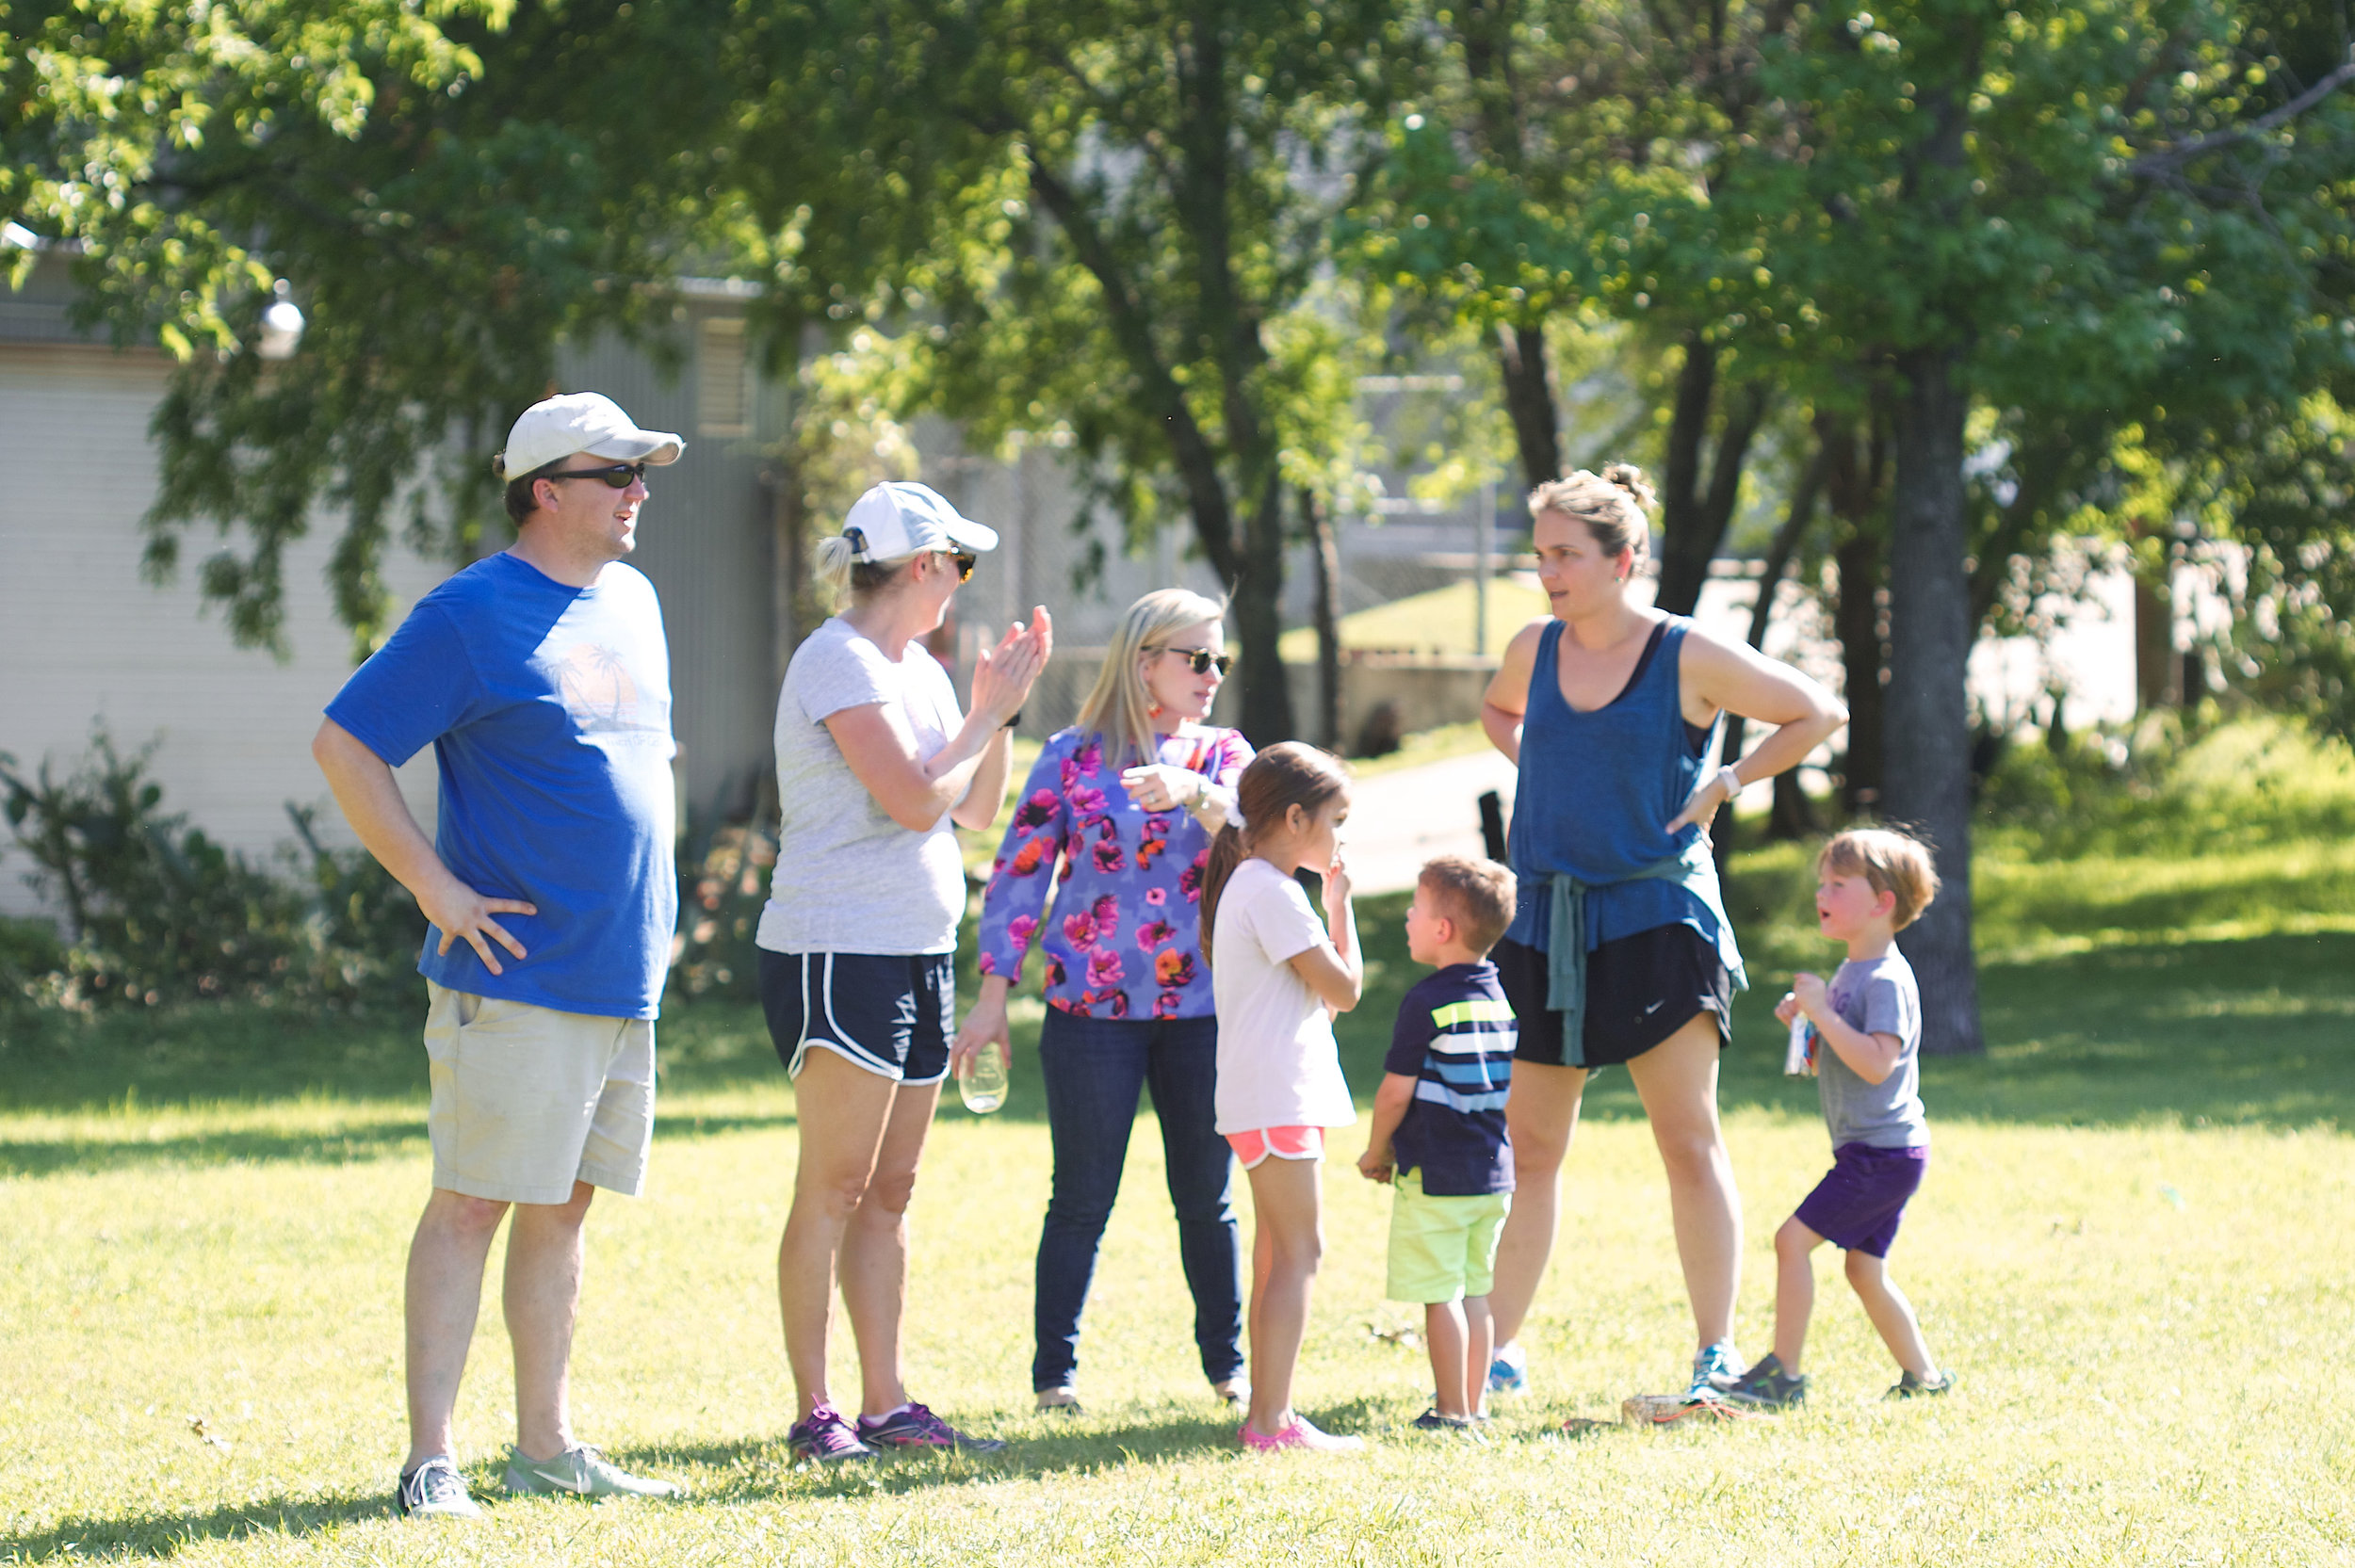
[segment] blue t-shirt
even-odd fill
[[[1482,962],[1444,966],[1411,988],[1401,1005],[1384,1072],[1417,1078],[1414,1096],[1391,1140],[1398,1171],[1421,1170],[1423,1193],[1434,1196],[1474,1196],[1513,1191],[1515,1170],[1503,1115],[1519,1029],[1492,962]]]
[[[441,787],[436,850],[453,874],[483,896],[531,901],[539,913],[493,916],[527,949],[525,960],[498,949],[503,975],[493,976],[464,940],[437,955],[442,932],[430,927],[417,968],[430,980],[453,990],[603,1017],[654,1018],[667,970],[677,901],[669,663],[659,606],[652,584],[631,566],[610,563],[589,589],[570,588],[504,552],[475,563],[430,591],[328,705],[327,716],[395,768],[431,742]]]

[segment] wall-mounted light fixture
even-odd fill
[[[273,301],[263,311],[257,351],[264,360],[276,362],[287,360],[296,352],[307,325],[305,315],[290,298],[290,283],[281,277],[273,285]]]

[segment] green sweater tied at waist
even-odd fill
[[[1711,842],[1705,834],[1697,834],[1681,854],[1661,859],[1610,883],[1586,883],[1561,872],[1545,878],[1551,888],[1547,1008],[1564,1013],[1564,1045],[1570,1065],[1584,1067],[1584,1030],[1587,991],[1586,894],[1595,887],[1646,880],[1675,881],[1695,896],[1714,916],[1722,932],[1731,925],[1725,914]],[[1729,966],[1734,989],[1747,990],[1746,976],[1737,956]]]

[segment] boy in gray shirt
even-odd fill
[[[1930,1141],[1919,1091],[1920,998],[1914,977],[1893,938],[1937,895],[1938,881],[1927,848],[1903,833],[1879,829],[1842,832],[1819,854],[1816,905],[1822,933],[1847,946],[1848,957],[1828,983],[1813,974],[1799,974],[1776,1013],[1788,1026],[1804,1016],[1812,1037],[1807,1046],[1835,1152],[1835,1165],[1777,1233],[1778,1279],[1775,1349],[1725,1395],[1731,1403],[1778,1409],[1804,1401],[1808,1380],[1800,1368],[1814,1293],[1811,1253],[1827,1240],[1846,1251],[1845,1275],[1903,1373],[1891,1398],[1944,1394],[1956,1382],[1933,1362],[1909,1302],[1888,1277],[1885,1261],[1908,1203],[1923,1180]]]

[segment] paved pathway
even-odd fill
[[[1484,854],[1478,799],[1485,790],[1498,790],[1509,821],[1517,776],[1516,768],[1492,750],[1363,779],[1353,787],[1350,817],[1343,831],[1345,856],[1356,893],[1376,894],[1410,889],[1422,862],[1438,853]]]

